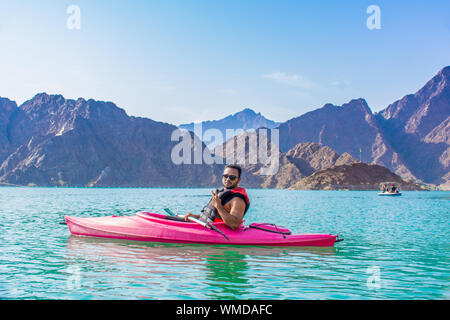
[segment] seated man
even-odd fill
[[[241,168],[236,165],[227,165],[224,170],[222,177],[222,181],[224,188],[215,192],[212,191],[212,197],[208,204],[202,209],[202,215],[196,215],[188,212],[185,216],[185,220],[188,221],[188,217],[191,216],[206,222],[214,222],[223,221],[229,227],[235,231],[240,226],[244,216],[250,205],[249,199],[244,188],[239,187],[238,184],[240,182],[241,172]]]

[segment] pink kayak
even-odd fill
[[[292,235],[288,229],[267,223],[254,223],[248,226],[241,225],[237,230],[231,230],[224,222],[213,223],[217,230],[208,229],[201,225],[194,222],[185,222],[178,219],[155,213],[140,212],[133,216],[116,216],[85,218],[81,218],[69,216],[64,216],[71,233],[75,235],[154,242],[204,244],[239,245],[284,246],[311,246],[332,247],[337,240],[337,235],[323,234],[302,234]]]

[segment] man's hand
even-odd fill
[[[189,219],[187,218],[192,217],[198,219],[200,218],[200,215],[192,214],[193,213],[188,213],[184,216],[184,220],[187,221],[189,221]]]
[[[222,207],[222,202],[218,194],[219,192],[217,189],[216,192],[211,191],[212,195],[213,196],[211,200],[211,204],[218,210]]]

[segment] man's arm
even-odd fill
[[[188,217],[189,218],[190,217],[198,219],[200,218],[200,215],[196,214],[188,213],[184,216],[185,221],[189,221]]]
[[[231,207],[229,213],[220,202],[216,207],[216,208],[223,221],[233,230],[236,230],[241,224],[245,211],[245,203],[243,199],[239,198],[233,198],[229,203]]]

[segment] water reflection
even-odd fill
[[[253,246],[227,246],[223,245],[177,244],[155,243],[99,238],[74,236],[72,234],[67,241],[68,254],[75,255],[86,258],[99,255],[113,258],[117,261],[130,261],[127,259],[131,256],[156,262],[162,262],[185,263],[189,261],[208,261],[212,264],[211,269],[214,270],[217,263],[221,261],[226,263],[239,261],[247,257],[255,258],[272,257],[274,258],[294,254],[298,256],[319,255],[327,256],[336,254],[336,247],[275,247]]]
[[[318,255],[325,256],[335,255],[335,248],[287,248],[265,247],[192,245],[149,243],[109,239],[94,238],[71,236],[66,244],[66,262],[68,266],[75,264],[80,265],[91,282],[112,282],[111,287],[117,287],[119,283],[122,291],[118,294],[126,295],[125,290],[129,289],[132,294],[142,298],[157,299],[176,298],[239,299],[256,291],[250,281],[260,269],[275,270],[281,266],[292,268],[292,262],[301,259],[315,260]],[[156,289],[149,295],[149,290],[144,291],[146,295],[136,289],[144,286]]]
[[[206,259],[207,274],[206,279],[208,284],[213,287],[209,298],[217,299],[220,298],[230,299],[235,298],[246,293],[246,289],[248,288],[248,264],[246,260],[246,255],[238,251],[229,250],[225,249],[221,254],[215,254],[209,255]]]

